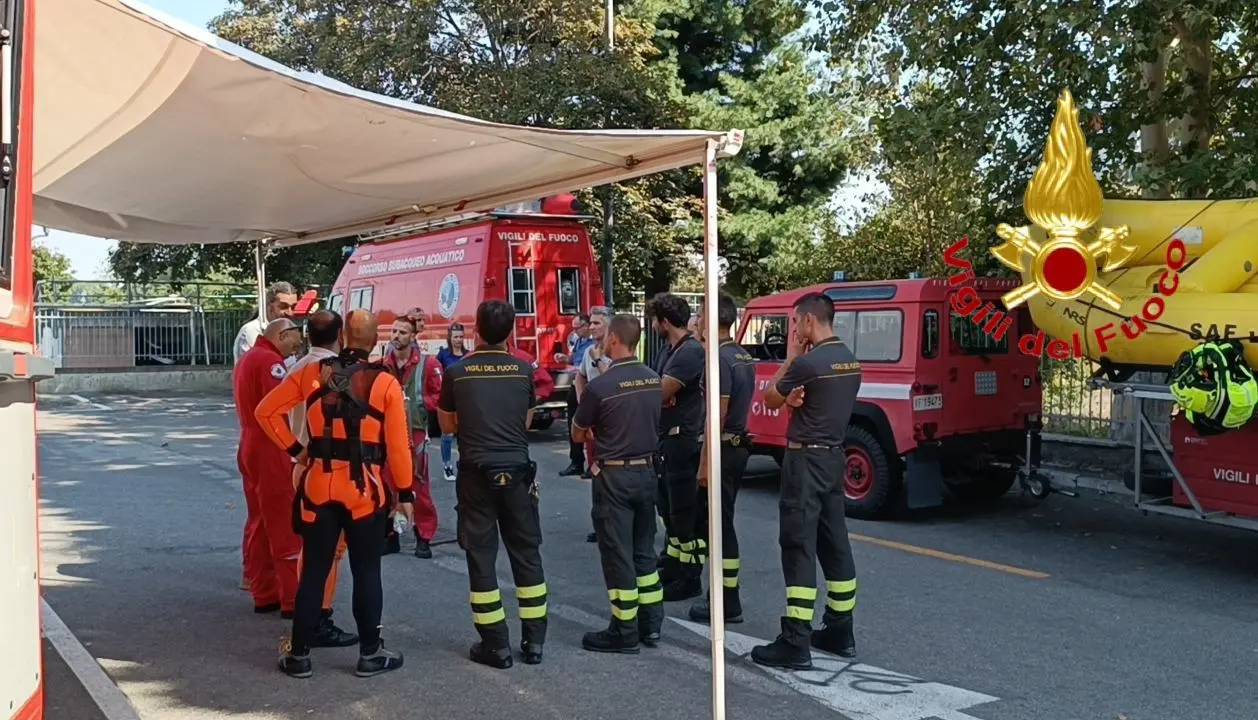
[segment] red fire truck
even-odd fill
[[[1039,465],[1041,390],[1037,358],[1016,351],[1017,338],[1032,328],[1028,314],[1019,312],[1003,337],[997,340],[951,306],[954,289],[943,279],[913,279],[881,282],[832,283],[793,290],[753,300],[746,305],[738,338],[757,360],[757,384],[748,425],[759,451],[780,458],[785,446],[786,412],[766,409],[762,393],[785,357],[787,340],[793,328],[793,303],[806,292],[822,292],[835,303],[834,329],[862,363],[863,379],[847,440],[847,475],[845,489],[849,514],[855,517],[878,517],[899,503],[913,509],[941,504],[945,487],[958,496],[975,499],[1000,496],[1010,489],[1021,467]],[[982,300],[998,305],[1001,293],[1017,285],[1013,280],[978,279],[973,286]]]
[[[35,381],[52,375],[52,363],[35,355],[31,241],[32,199],[31,190],[33,98],[32,75],[33,1],[1,0],[0,5],[0,66],[0,83],[11,92],[0,98],[0,206],[3,210],[0,232],[0,427],[4,427],[2,452],[6,459],[0,481],[0,539],[5,559],[0,564],[0,637],[4,638],[0,655],[0,710],[6,719],[35,720],[43,717],[43,679],[41,650]]]
[[[456,321],[473,329],[476,308],[483,300],[496,299],[512,302],[517,314],[516,327],[510,342],[538,360],[555,378],[555,391],[540,400],[533,427],[543,429],[565,414],[570,382],[564,363],[555,361],[556,354],[566,353],[566,341],[577,315],[603,303],[602,280],[586,228],[571,195],[549,197],[526,208],[465,216],[439,224],[412,226],[372,238],[356,248],[334,284],[327,306],[338,313],[361,308],[375,311],[381,322],[381,343],[387,340],[388,326],[398,314],[417,306],[426,311],[426,326],[420,341],[429,353],[444,347],[449,326]]]

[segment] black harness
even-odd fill
[[[363,469],[364,463],[381,466],[386,462],[386,449],[383,443],[363,441],[361,434],[361,422],[369,416],[383,424],[384,416],[382,411],[369,405],[371,389],[380,374],[390,372],[382,363],[367,363],[361,351],[344,351],[338,357],[320,360],[321,386],[307,398],[307,410],[317,403],[321,406],[324,423],[323,433],[318,439],[312,438],[308,451],[310,458],[322,460],[324,472],[331,472],[332,460],[348,461],[351,478],[361,494],[367,491]],[[333,421],[338,419],[342,422],[346,436],[343,440],[332,436]],[[372,485],[373,500],[379,505],[380,499],[377,489]]]

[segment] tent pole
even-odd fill
[[[704,167],[704,254],[705,282],[703,312],[705,324],[704,334],[707,341],[705,379],[706,419],[705,449],[707,463],[708,507],[708,554],[712,679],[712,720],[725,720],[725,674],[722,539],[722,529],[719,365],[719,326],[718,297],[719,287],[717,215],[718,208],[716,162],[718,142],[710,140],[706,144]]]
[[[255,258],[257,305],[258,315],[264,330],[268,320],[266,313],[267,306],[266,297],[266,288],[265,245],[264,241],[258,241],[255,245]]]

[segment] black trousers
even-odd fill
[[[738,540],[734,524],[735,505],[750,453],[750,445],[735,447],[722,442],[721,453],[721,496],[722,542],[721,554],[723,574],[723,586],[726,590],[736,592],[739,586],[740,558]],[[697,533],[700,538],[706,538],[708,534],[708,506],[711,499],[706,488],[700,492],[696,523]]]
[[[584,468],[584,448],[583,444],[572,441],[571,436],[572,422],[577,410],[578,404],[575,387],[570,387],[568,393],[566,401],[567,407],[567,417],[569,436],[569,453],[570,461],[573,466]]]
[[[465,551],[468,568],[473,622],[487,649],[498,650],[509,647],[509,635],[496,573],[496,565],[500,534],[507,553],[515,585],[524,642],[544,644],[547,626],[547,591],[540,552],[542,539],[536,482],[518,482],[510,487],[501,489],[491,486],[489,472],[471,463],[459,462],[456,486],[457,535],[460,547]]]
[[[789,641],[807,645],[809,638],[817,593],[816,566],[819,560],[826,582],[826,608],[824,621],[828,622],[851,613],[855,605],[856,573],[845,518],[844,478],[846,462],[844,450],[840,448],[786,449],[782,470],[779,538],[787,599],[786,613],[782,631]]]
[[[673,435],[660,438],[659,449],[662,459],[658,490],[660,508],[667,534],[666,558],[691,572],[700,573],[707,556],[706,541],[696,534],[696,513],[698,506],[698,485],[697,480],[700,458],[700,445],[698,439],[680,435]]]
[[[611,606],[612,622],[611,627],[627,639],[634,640],[639,637],[639,627],[643,633],[660,633],[663,621],[663,589],[658,572],[654,544],[656,528],[655,501],[657,483],[652,466],[605,466],[600,463],[599,472],[593,477],[594,501],[592,513],[603,572]]]
[[[325,584],[332,567],[339,537],[344,532],[353,580],[352,608],[363,654],[374,652],[379,642],[383,600],[381,576],[381,559],[384,549],[388,524],[388,512],[379,512],[355,522],[343,506],[332,504],[316,508],[314,522],[300,526],[303,543],[303,564],[295,603],[292,636],[292,653],[299,655],[307,654],[320,622]]]

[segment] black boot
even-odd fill
[[[700,596],[703,591],[701,577],[703,566],[691,564],[682,566],[679,577],[664,585],[664,602],[672,602],[684,600]]]
[[[385,548],[383,555],[387,555],[400,553],[400,537],[397,533],[390,531],[387,537]]]
[[[641,644],[649,648],[656,648],[660,640],[662,627],[665,614],[662,603],[653,603],[645,606],[639,605],[638,622],[638,637]]]
[[[419,536],[418,530],[414,530],[416,542],[416,547],[414,553],[415,557],[422,559],[431,559],[433,556],[429,541],[425,540]]]
[[[582,640],[582,647],[589,651],[603,653],[636,654],[640,653],[637,621],[623,622],[613,620],[605,630],[585,633]]]
[[[679,559],[668,555],[666,550],[660,556],[658,563],[658,567],[661,583],[666,585],[678,579],[682,576],[682,567]]]
[[[723,611],[725,624],[735,624],[744,622],[738,588],[723,588],[723,594],[724,606]],[[704,598],[691,606],[688,613],[689,617],[692,621],[706,624],[710,623],[711,617],[709,598]]]
[[[360,641],[358,635],[344,631],[336,626],[332,620],[330,610],[324,610],[320,623],[311,643],[312,647],[347,647],[355,645]]]
[[[470,649],[469,657],[474,662],[498,669],[507,669],[512,667],[514,662],[510,652],[507,648],[491,649],[485,646],[483,642],[476,642]]]
[[[380,641],[374,651],[369,653],[360,653],[355,674],[359,677],[370,677],[401,668],[403,664],[403,657],[401,653],[389,650],[384,647],[383,641]]]
[[[300,649],[296,653],[289,640],[285,639],[281,646],[281,653],[277,663],[279,670],[291,677],[299,679],[306,679],[313,675],[312,663],[309,648]]]
[[[591,543],[597,543],[597,534],[594,532],[590,532],[586,537],[586,542]]]
[[[522,658],[525,664],[534,665],[541,664],[543,657],[543,643],[534,643],[526,641],[522,641],[520,647]]]
[[[823,620],[823,627],[811,634],[811,644],[818,649],[849,660],[856,658],[853,617],[850,612],[842,614],[828,614]]]
[[[273,604],[259,605],[255,605],[254,612],[258,614],[270,614],[281,610],[281,606],[280,603],[271,603]]]
[[[579,476],[583,474],[584,470],[583,465],[576,463],[572,463],[558,474],[562,477]]]
[[[794,670],[807,670],[812,668],[811,653],[809,642],[810,628],[808,623],[800,621],[783,618],[781,622],[782,632],[772,643],[754,647],[751,653],[751,659],[756,663],[764,666]]]

